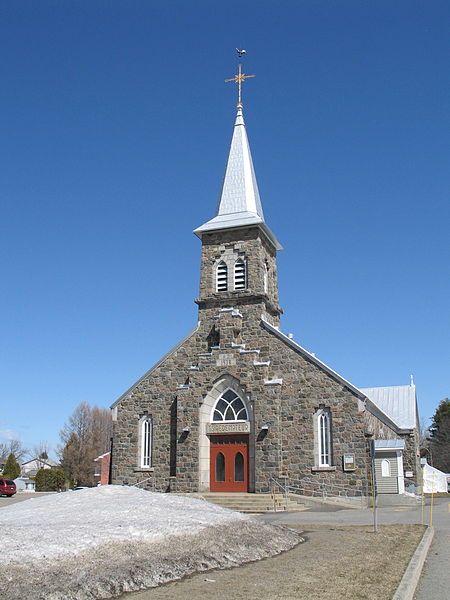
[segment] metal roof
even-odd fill
[[[260,226],[278,250],[282,249],[277,239],[265,223],[263,211],[247,135],[243,116],[242,107],[238,107],[226,169],[220,198],[216,216],[193,231],[199,237],[206,232],[224,229],[231,229],[253,225]]]
[[[381,451],[382,450],[403,450],[405,447],[405,441],[402,439],[378,439],[374,440],[375,450]]]
[[[415,385],[405,385],[403,386],[375,387],[369,388],[360,388],[363,393],[384,413],[401,429],[414,429],[416,426],[416,390]]]

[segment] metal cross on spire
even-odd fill
[[[242,65],[241,61],[243,56],[246,54],[246,50],[236,48],[237,53],[239,61],[238,66],[238,73],[232,78],[226,79],[225,82],[233,82],[237,83],[238,87],[238,97],[237,108],[243,108],[242,99],[242,84],[246,79],[255,77],[255,75],[245,75],[242,71]]]

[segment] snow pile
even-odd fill
[[[31,499],[0,510],[0,529],[4,543],[0,555],[0,587],[2,599],[12,600],[18,598],[56,600],[110,598],[125,592],[155,586],[200,570],[229,567],[271,556],[293,547],[302,540],[296,532],[262,524],[246,516],[211,504],[199,499],[154,493],[128,487],[105,486]]]

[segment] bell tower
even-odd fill
[[[249,315],[254,314],[259,320],[262,314],[277,327],[282,311],[278,303],[278,292],[276,254],[282,247],[265,221],[243,115],[242,84],[251,75],[244,75],[240,61],[237,75],[228,81],[237,82],[238,92],[237,111],[228,159],[216,216],[193,231],[202,241],[202,250],[199,297],[196,301],[199,306],[201,320],[220,309],[233,308]],[[245,52],[241,49],[238,53],[240,59]]]

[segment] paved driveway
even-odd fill
[[[13,496],[9,498],[4,496],[0,496],[0,509],[7,506],[20,502],[26,501],[31,499],[40,497],[48,495],[53,492],[37,492],[32,493],[18,493]]]

